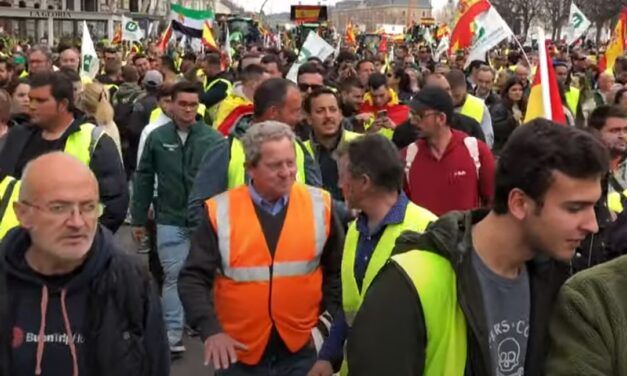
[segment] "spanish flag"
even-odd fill
[[[559,93],[559,88],[556,76],[548,54],[548,49],[546,45],[544,31],[540,30],[538,41],[539,55],[539,64],[531,89],[524,121],[525,123],[540,117],[565,125],[567,124],[562,102]]]
[[[172,24],[170,21],[170,23],[162,35],[160,39],[157,44],[157,48],[161,51],[166,51],[167,46],[172,36],[173,32],[172,28]]]
[[[353,25],[352,26],[352,21],[349,21],[349,22],[346,27],[345,32],[345,41],[347,45],[356,45],[356,38]]]
[[[203,25],[202,40],[203,45],[207,48],[218,53],[220,50],[214,38],[211,27],[210,26],[208,21],[205,21]]]
[[[439,40],[446,36],[450,35],[450,30],[447,24],[442,23],[442,24],[439,25],[436,32],[436,38]]]
[[[121,25],[117,25],[115,29],[115,32],[113,38],[111,42],[113,45],[117,45],[122,43],[122,32]]]
[[[454,52],[458,50],[467,48],[471,46],[475,32],[474,27],[474,22],[477,17],[491,8],[491,5],[488,0],[468,0],[464,1],[460,1],[460,16],[456,23],[451,35],[450,42],[450,53]]]
[[[617,57],[623,55],[626,49],[627,25],[627,7],[624,7],[621,13],[618,21],[613,32],[612,37],[604,55],[599,62],[599,67],[600,71],[604,71],[612,74]]]

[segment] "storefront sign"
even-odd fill
[[[30,17],[35,18],[57,18],[70,19],[73,17],[72,16],[71,12],[67,11],[44,10],[43,10],[31,10],[30,13]]]

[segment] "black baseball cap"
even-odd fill
[[[422,112],[426,110],[435,110],[444,113],[450,121],[454,112],[454,106],[453,101],[448,92],[438,87],[433,87],[427,86],[420,90],[409,104],[411,109],[416,112]]]

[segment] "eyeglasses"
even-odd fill
[[[433,115],[437,115],[441,113],[439,112],[434,111],[432,112],[428,112],[422,115],[419,114],[419,113],[412,111],[410,113],[410,120],[411,120],[415,122],[419,122],[424,119],[425,119],[429,116]]]
[[[298,84],[299,90],[302,92],[306,92],[310,90],[311,89],[312,91],[323,87],[322,85],[315,84],[311,84],[301,83],[303,84]]]
[[[176,106],[177,105],[184,109],[188,109],[195,110],[198,108],[199,104],[198,102],[194,103],[184,102],[176,102]]]
[[[77,208],[80,215],[86,219],[93,219],[98,218],[104,213],[104,204],[97,202],[91,202],[79,204],[80,203],[54,203],[44,206],[33,204],[26,201],[20,201],[21,204],[49,214],[55,217],[67,219],[74,213],[75,208]]]

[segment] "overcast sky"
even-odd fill
[[[288,0],[290,1],[282,0],[267,0],[264,10],[265,14],[288,12],[290,11],[290,5],[295,5],[299,3],[306,5],[315,5],[319,3],[322,5],[333,5],[339,0],[304,0],[300,1]],[[260,8],[264,1],[265,0],[235,0],[234,2],[242,6],[249,11],[259,12]],[[431,0],[434,8],[438,8],[447,2],[445,0]]]

